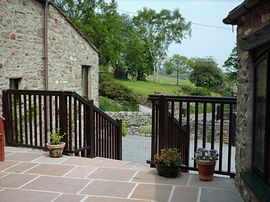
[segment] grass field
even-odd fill
[[[155,94],[155,92],[158,92],[162,94],[176,94],[176,93],[179,88],[180,87],[176,86],[176,78],[169,77],[163,76],[159,76],[159,83],[156,83],[152,82],[152,78],[150,76],[147,81],[126,80],[115,80],[118,82],[122,84],[136,92],[141,94],[147,97],[147,96],[151,94]],[[179,80],[179,85],[193,85],[187,80]]]
[[[177,80],[177,78],[175,77],[163,76],[165,75],[160,75],[158,78],[159,83],[174,85],[176,86]],[[179,85],[192,85],[190,81],[189,80],[179,79]],[[153,76],[150,76],[146,79],[149,81],[153,81]]]

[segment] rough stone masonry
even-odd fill
[[[0,3],[0,100],[2,96],[2,90],[9,89],[10,85],[10,80],[15,79],[19,79],[19,89],[35,89],[44,90],[44,4],[37,0],[1,0]],[[82,65],[92,65],[88,74],[88,91],[89,99],[93,99],[98,105],[98,55],[95,49],[74,27],[65,17],[60,11],[50,4],[48,18],[48,82],[49,90],[67,90],[76,92],[82,95]],[[0,116],[2,113],[2,106],[0,101]]]

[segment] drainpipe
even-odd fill
[[[45,90],[48,90],[48,17],[49,5],[47,0],[45,0],[44,13],[44,80]]]

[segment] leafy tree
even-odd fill
[[[191,74],[190,72],[189,80],[199,87],[204,87],[218,91],[222,90],[222,87],[224,79],[222,71],[219,69],[217,64],[213,58],[209,57],[205,58],[191,58],[189,64],[192,69]]]
[[[122,58],[121,54],[124,48],[124,42],[122,39],[122,34],[124,23],[124,18],[126,17],[120,15],[117,11],[117,3],[113,0],[109,2],[104,0],[80,0],[76,1],[72,0],[55,0],[55,2],[64,12],[96,47],[99,51],[99,61],[101,65],[111,65],[114,69],[123,67],[123,65],[121,62]]]
[[[184,56],[179,55],[175,54],[168,60],[164,63],[164,67],[166,68],[166,72],[172,72],[176,71],[177,75],[177,87],[179,84],[179,73],[186,74],[187,74],[191,71],[190,70],[188,63],[188,58],[187,58]]]
[[[236,87],[237,76],[238,64],[238,60],[237,49],[238,48],[234,47],[229,57],[224,63],[223,67],[225,67],[227,71],[225,74],[226,80],[228,87],[232,93],[234,87],[235,89]]]
[[[162,62],[166,57],[166,53],[170,44],[174,42],[180,44],[182,40],[186,35],[191,33],[190,22],[186,22],[180,13],[178,9],[172,11],[163,9],[158,13],[154,10],[145,8],[137,13],[139,14],[133,18],[133,22],[135,26],[136,30],[138,30],[141,40],[143,41],[146,52],[145,53],[146,58],[148,58],[149,65],[154,72],[154,76],[155,80],[160,66]]]

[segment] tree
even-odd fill
[[[188,58],[187,58],[184,56],[179,55],[175,54],[168,60],[164,63],[164,67],[166,68],[166,72],[172,72],[176,71],[177,77],[177,87],[179,84],[179,73],[186,74],[187,74],[191,71],[190,70],[188,63]]]
[[[227,71],[227,75],[230,81],[235,82],[236,82],[237,76],[238,64],[238,60],[237,49],[238,48],[234,47],[229,57],[224,63],[223,67],[225,67]]]
[[[122,38],[122,33],[124,24],[124,20],[125,16],[121,16],[117,11],[117,3],[113,0],[109,2],[104,0],[80,0],[76,1],[72,0],[55,0],[55,2],[63,11],[73,22],[96,47],[99,51],[99,61],[101,65],[112,66],[114,70],[119,69],[123,67],[122,55],[124,47],[124,42]]]
[[[190,72],[189,80],[199,87],[205,87],[214,90],[218,91],[222,90],[223,80],[224,82],[223,74],[221,70],[222,69],[219,69],[217,64],[213,58],[209,57],[205,58],[191,58],[189,64],[192,69],[191,74]]]
[[[162,62],[166,57],[166,53],[170,44],[174,42],[180,44],[182,40],[186,35],[191,33],[190,22],[186,22],[180,13],[178,9],[171,11],[164,9],[158,13],[154,10],[145,8],[137,13],[139,14],[133,18],[133,22],[140,35],[140,37],[143,42],[146,49],[146,56],[149,61],[149,65],[154,72],[154,81],[156,81],[158,70]]]

